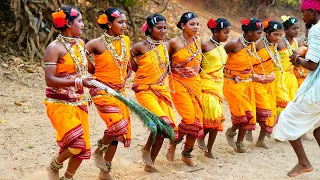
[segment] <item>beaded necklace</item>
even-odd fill
[[[64,46],[70,55],[75,65],[76,72],[78,76],[83,77],[81,76],[86,76],[88,73],[88,63],[85,52],[84,48],[81,46],[80,46],[79,42],[80,40],[76,38],[73,38],[62,36],[60,33],[57,38]],[[75,43],[80,53],[81,57],[81,58],[76,56],[75,54],[75,50],[71,46]]]
[[[127,47],[126,47],[124,39],[120,36],[111,36],[105,32],[101,37],[104,43],[106,48],[110,53],[111,54],[116,65],[120,70],[120,80],[124,82],[124,78],[122,73],[123,69],[127,66],[129,59],[127,56]],[[118,55],[112,42],[118,41],[120,40],[121,49],[120,54],[121,55]]]
[[[290,44],[287,38],[285,37],[283,37],[284,40],[286,44],[287,48],[289,52],[289,56],[291,56],[293,53],[293,49],[292,49]],[[298,72],[301,77],[304,75],[304,68],[302,68],[301,72],[300,69],[296,66],[295,68]]]
[[[216,47],[218,51],[221,61],[224,67],[226,64],[226,62],[224,62],[222,56],[221,52],[219,48],[221,45],[222,44],[218,42],[211,38],[210,39],[210,40]]]
[[[200,44],[199,46],[195,38],[193,37],[192,36],[193,43],[194,43],[196,47],[196,51],[193,51],[191,47],[189,45],[185,38],[184,39],[183,35],[179,36],[182,38],[184,45],[185,46],[187,47],[189,52],[192,53],[192,58],[194,58],[198,55],[197,54],[201,52]],[[201,62],[201,59],[199,60],[196,59],[196,60],[198,63]]]
[[[163,45],[163,41],[157,41],[150,38],[152,37],[148,36],[147,37],[148,46],[149,50],[153,50],[155,51],[157,55],[157,59],[159,64],[159,67],[162,68],[166,66],[167,67],[169,66],[170,62],[169,63],[169,58],[167,50],[164,44]],[[158,50],[157,51],[157,46],[159,45],[162,44],[163,50],[165,54],[166,60],[165,62],[162,60]]]
[[[291,56],[293,52],[293,48],[292,50],[290,43],[286,37],[283,37],[283,41],[284,40],[289,53],[289,56]]]
[[[153,67],[158,76],[161,77],[162,75],[161,69],[164,68],[167,70],[170,78],[173,79],[171,72],[171,69],[169,55],[166,47],[163,41],[158,41],[154,40],[149,36],[147,36],[148,46],[149,51],[153,50],[154,51],[155,51],[157,58],[155,58],[152,54],[151,58],[153,59],[157,59],[158,63],[158,67],[155,66],[153,60],[152,63]],[[160,45],[162,45],[162,49],[164,54],[165,54],[165,63],[162,59],[160,53],[156,47]],[[169,86],[167,86],[167,80],[163,82],[165,86],[169,89],[171,93],[175,94],[174,80],[173,83],[173,92]]]
[[[217,47],[214,48],[217,48],[219,55],[220,58],[223,66],[224,68],[226,64],[227,63],[223,61],[222,55],[220,50],[219,47],[223,45],[222,44],[216,41],[211,38],[210,37],[210,41]],[[201,66],[200,67],[202,71],[206,76],[208,78],[212,80],[213,81],[220,81],[224,79],[222,78],[220,78],[220,77],[216,75],[215,78],[216,76],[217,80],[212,78],[211,77],[210,75],[205,72]],[[211,66],[210,62],[207,59],[203,53],[201,53],[203,58],[209,65],[210,66]]]
[[[283,70],[281,60],[279,53],[277,49],[277,43],[270,43],[268,40],[266,36],[264,36],[262,40],[263,40],[265,47],[269,55],[273,61],[276,66],[280,69],[281,73],[283,73]],[[273,54],[270,48],[270,46],[273,46],[274,53]]]
[[[306,34],[304,34],[303,36],[302,34],[302,39],[304,42],[304,44],[307,44],[308,42],[308,37],[307,39]]]
[[[257,53],[255,43],[253,42],[249,42],[244,38],[244,34],[243,33],[241,37],[240,35],[240,41],[246,50],[249,62],[251,66],[253,72],[253,76],[257,76],[257,75],[254,71],[254,69],[252,63],[250,59],[250,55],[252,56],[259,61],[260,66],[261,65],[263,72],[264,77],[265,75],[265,71],[261,61],[261,59]],[[248,45],[251,44],[251,49],[249,49]]]

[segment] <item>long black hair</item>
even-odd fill
[[[177,27],[180,29],[182,29],[182,24],[185,24],[190,20],[194,18],[198,18],[198,17],[195,13],[191,12],[187,12],[183,14],[180,18],[179,22],[177,23]]]
[[[58,12],[62,10],[66,16],[65,19],[66,20],[68,20],[72,22],[80,15],[80,11],[76,8],[70,5],[65,5],[67,6],[63,6],[56,11],[57,12]],[[55,22],[55,19],[53,19],[53,25],[56,30],[60,30],[61,31],[65,30],[67,27],[66,21],[64,26],[59,26],[58,23]],[[70,13],[73,12],[76,11],[79,13]]]
[[[103,13],[108,17],[108,22],[113,22],[117,17],[112,16],[113,13],[118,12],[120,15],[125,13],[119,8],[115,7],[112,8],[110,8],[106,9]],[[109,28],[107,24],[108,23],[102,24],[98,23],[100,27],[104,29],[108,29]]]
[[[267,27],[264,28],[264,32],[269,33],[273,32],[280,29],[283,29],[283,27],[282,23],[278,21],[273,20],[271,21],[264,21],[263,23],[269,22],[268,23]]]
[[[298,19],[294,17],[289,17],[287,20],[282,23],[285,29],[288,29],[293,25],[298,22]]]
[[[241,27],[244,32],[245,33],[246,33],[251,30],[251,31],[255,31],[260,29],[264,27],[263,26],[261,20],[254,18],[250,18],[252,19],[245,19],[241,21],[242,23],[242,27]]]
[[[218,32],[225,28],[229,27],[230,25],[231,27],[231,24],[227,19],[223,18],[219,18],[215,20],[214,19],[210,19],[207,24],[207,27],[212,31],[210,32],[214,33],[214,30],[218,31]],[[215,24],[215,27],[212,27],[211,23],[212,25],[212,23]]]
[[[152,14],[154,15],[150,15],[147,19],[147,23],[148,27],[152,28],[153,27],[160,21],[166,21],[166,20],[162,15],[158,14]],[[146,35],[151,35],[151,33],[148,28],[147,28],[145,32]]]

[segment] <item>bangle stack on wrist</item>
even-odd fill
[[[75,86],[77,90],[83,90],[82,76],[81,78],[77,77],[75,80]]]

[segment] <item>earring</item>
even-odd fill
[[[112,26],[109,26],[109,28],[110,30]]]

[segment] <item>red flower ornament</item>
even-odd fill
[[[248,26],[250,22],[250,20],[248,19],[244,19],[242,20],[241,21],[242,25]]]
[[[66,16],[66,15],[63,10],[60,10],[60,11],[53,13],[52,14],[54,26],[57,28],[61,28],[65,26],[67,22],[66,18],[65,20]]]
[[[210,18],[207,24],[210,29],[215,29],[217,26],[217,24],[215,20],[211,18],[211,20]]]

